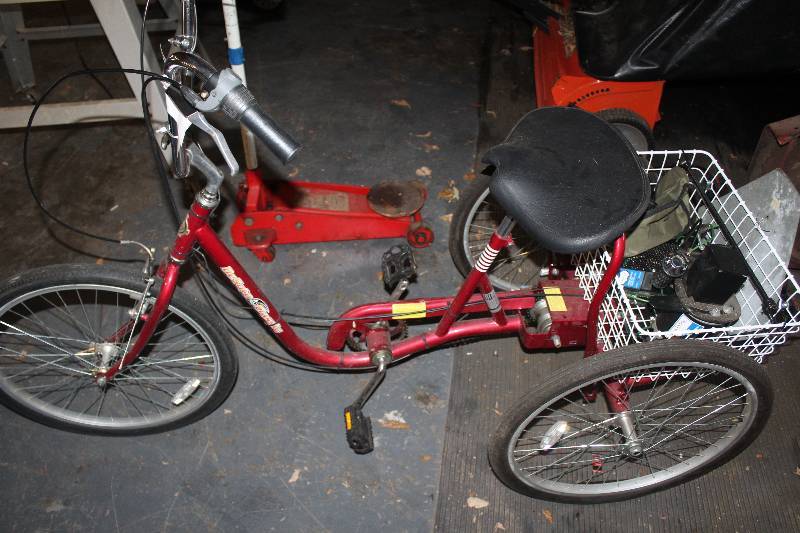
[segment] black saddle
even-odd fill
[[[493,165],[495,169],[490,185],[490,193],[524,231],[544,247],[558,253],[576,253],[592,250],[610,242],[627,230],[643,215],[649,204],[650,187],[637,155],[626,139],[610,124],[590,113],[577,108],[551,107],[531,111],[516,124],[504,143],[492,148],[484,155],[483,162]]]

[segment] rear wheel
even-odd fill
[[[449,249],[455,265],[461,274],[466,276],[487,244],[494,230],[505,215],[505,211],[491,196],[488,188],[491,177],[481,174],[466,187],[455,211],[451,225],[449,239]],[[488,274],[493,286],[503,290],[513,290],[537,285],[542,266],[547,265],[548,253],[516,226],[512,234],[514,242],[499,254]]]
[[[516,491],[536,497],[568,502],[591,503],[627,499],[672,486],[704,473],[735,456],[757,436],[767,419],[771,405],[771,389],[764,369],[740,352],[724,346],[702,341],[672,340],[634,345],[590,358],[561,370],[525,397],[509,411],[490,441],[489,457],[493,470],[504,483]],[[610,408],[603,392],[606,387],[619,387],[630,395],[627,410],[620,414]]]
[[[177,291],[141,356],[104,386],[98,385],[95,376],[99,369],[110,367],[135,342],[142,325],[141,319],[131,328],[145,285],[140,275],[112,268],[89,265],[65,265],[34,270],[7,280],[0,292],[0,402],[34,420],[58,428],[97,434],[143,434],[179,427],[206,416],[222,403],[233,387],[237,372],[237,363],[228,334],[217,330],[209,311],[195,298]],[[151,297],[158,293],[151,289]]]

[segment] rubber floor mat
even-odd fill
[[[800,341],[795,340],[770,358],[767,366],[775,393],[775,403],[771,417],[763,432],[751,446],[731,461],[706,475],[677,487],[639,498],[617,503],[590,505],[563,504],[529,498],[507,489],[494,475],[487,460],[487,442],[504,412],[542,378],[558,368],[582,357],[582,352],[563,352],[555,354],[523,352],[516,339],[504,339],[464,345],[458,348],[455,357],[434,530],[443,532],[554,531],[582,532],[661,531],[750,531],[769,532],[800,531],[800,452],[798,448],[800,401],[800,389],[795,382],[800,375]]]

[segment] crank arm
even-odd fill
[[[169,121],[168,132],[172,149],[172,155],[174,163],[174,171],[175,177],[182,179],[188,177],[190,168],[185,149],[187,141],[187,135],[189,130],[193,124],[186,115],[195,111],[174,88],[168,87],[165,91],[165,100]]]

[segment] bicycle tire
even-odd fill
[[[759,434],[768,417],[772,401],[772,394],[765,370],[745,355],[729,347],[705,341],[667,340],[633,345],[595,356],[561,369],[510,409],[491,438],[488,453],[491,466],[498,478],[515,491],[534,497],[572,503],[595,503],[624,500],[671,487],[708,472],[737,455]],[[602,409],[606,402],[601,391],[595,401],[584,402],[588,386],[625,378],[625,383],[644,383],[643,378],[656,376],[651,390],[634,389],[630,408],[643,452],[638,457],[631,454],[619,420],[610,409]],[[675,415],[666,407],[674,390],[677,399]],[[722,398],[719,405],[703,406],[704,397],[710,402]],[[556,440],[543,439],[548,430]],[[709,392],[697,397],[707,386]]]
[[[449,250],[455,266],[463,276],[467,276],[491,235],[494,229],[503,219],[505,211],[493,201],[488,189],[491,176],[480,174],[464,188],[461,198],[454,212],[449,234]],[[493,285],[500,290],[513,290],[535,286],[538,282],[540,269],[547,264],[548,252],[539,247],[534,240],[516,228],[513,232],[514,244],[499,254],[488,274]],[[478,219],[486,222],[478,225]]]
[[[142,355],[103,387],[97,385],[92,372],[113,363],[132,343],[125,333],[119,338],[120,324],[129,323],[131,313],[146,287],[142,275],[114,267],[91,265],[59,265],[35,269],[9,279],[0,287],[0,402],[27,418],[52,427],[81,433],[111,435],[136,435],[159,432],[183,426],[207,416],[223,402],[234,386],[238,371],[238,363],[227,332],[219,330],[209,309],[194,297],[178,289]],[[159,285],[158,281],[150,290],[149,297],[157,295]],[[179,395],[183,387],[189,396],[181,401]],[[134,337],[140,329],[134,325],[129,336]]]

